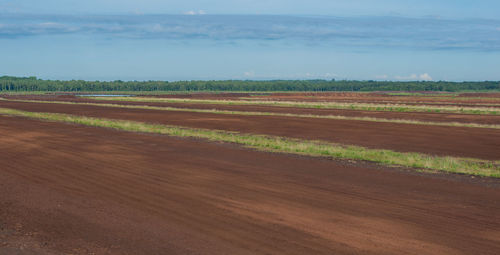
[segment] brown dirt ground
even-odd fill
[[[333,115],[353,117],[370,117],[391,119],[414,120],[437,122],[452,122],[467,123],[490,124],[500,124],[500,115],[486,115],[464,114],[436,113],[401,112],[373,111],[344,110],[330,109],[313,109],[293,107],[266,106],[252,105],[231,105],[209,104],[177,103],[164,103],[132,102],[128,102],[97,100],[79,98],[73,99],[66,99],[56,98],[52,100],[62,101],[85,102],[133,105],[166,106],[180,108],[205,109],[230,110],[235,111],[265,112],[303,114],[320,115]]]
[[[44,100],[74,102],[105,103],[113,104],[132,105],[139,105],[173,107],[180,108],[203,109],[211,109],[236,111],[259,112],[286,113],[302,114],[343,116],[354,117],[369,117],[391,119],[410,120],[414,120],[436,122],[453,122],[466,123],[489,124],[500,124],[500,115],[455,114],[445,113],[400,112],[374,111],[345,110],[329,109],[319,109],[288,107],[251,105],[232,105],[210,104],[188,103],[174,103],[152,102],[132,102],[105,100],[95,100],[67,95],[58,95],[54,96],[10,96],[5,98],[25,100]]]
[[[419,105],[423,106],[427,105],[434,106],[444,106],[467,107],[500,107],[500,102],[497,100],[485,98],[479,99],[470,99],[454,100],[437,98],[405,96],[373,97],[341,97],[315,96],[284,95],[283,96],[273,95],[266,95],[264,96],[255,96],[251,99],[257,100],[280,101],[310,102],[330,102],[353,103],[362,103],[385,104]]]
[[[500,93],[496,92],[497,93],[460,93],[459,96],[462,97],[478,97],[495,98],[500,98]]]
[[[467,104],[470,103],[499,103],[496,99],[500,98],[500,93],[495,92],[483,93],[460,93],[455,100],[446,100],[450,93],[432,92],[417,92],[427,94],[427,96],[423,96],[413,95],[409,96],[405,95],[390,95],[389,92],[372,92],[368,93],[352,92],[295,92],[281,93],[277,92],[265,93],[246,92],[240,93],[221,93],[199,92],[194,93],[163,95],[146,95],[146,96],[170,98],[185,98],[208,99],[236,99],[242,97],[251,97],[276,98],[293,98],[311,100],[345,100],[378,101],[388,100],[397,102],[398,101],[420,101],[424,103],[441,102],[455,103],[460,102]]]
[[[436,96],[416,96],[392,95],[382,92],[363,93],[355,92],[307,92],[285,93],[209,93],[202,92],[198,93],[181,94],[163,95],[144,95],[149,97],[172,98],[201,99],[211,99],[220,100],[227,99],[236,100],[242,98],[252,98],[262,100],[293,101],[322,102],[375,103],[385,103],[415,105],[442,105],[446,106],[452,104],[455,106],[476,106],[476,104],[485,104],[500,107],[500,101],[498,101],[500,93],[468,93],[460,94],[452,100],[446,98],[446,94],[442,93],[428,93]]]
[[[201,128],[235,131],[246,133],[264,134],[307,139],[314,139],[346,144],[360,145],[365,147],[417,152],[439,155],[445,155],[495,160],[500,159],[500,130],[496,129],[432,126],[345,120],[322,119],[269,116],[224,115],[220,114],[167,111],[135,109],[127,109],[79,105],[65,105],[0,101],[0,107],[4,107],[37,112],[49,112],[64,113],[106,118],[131,120],[155,123]]]
[[[500,193],[498,180],[408,173],[363,163],[352,163],[258,152],[229,145],[158,136],[121,132],[105,129],[46,122],[0,116],[0,254],[329,254],[496,254],[500,248]]]
[[[322,102],[368,103],[393,104],[422,105],[464,106],[464,107],[478,106],[485,107],[491,106],[500,107],[500,93],[468,93],[460,94],[452,100],[439,93],[429,93],[437,96],[415,96],[391,95],[381,92],[366,93],[350,92],[308,92],[286,93],[254,93],[250,92],[244,93],[216,93],[201,92],[197,93],[188,93],[165,95],[142,95],[147,97],[164,98],[202,99],[215,100],[238,100],[244,98],[252,98],[256,100],[291,101]],[[65,92],[65,93],[44,95],[51,97],[59,96],[70,97],[76,93]],[[15,96],[3,95],[9,97],[25,97],[20,95]],[[41,97],[36,95],[30,97]],[[89,93],[79,93],[83,95]],[[139,91],[138,95],[142,94]]]

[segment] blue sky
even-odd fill
[[[268,14],[291,15],[334,15],[338,16],[365,15],[389,15],[420,16],[429,15],[460,18],[466,17],[487,18],[496,18],[500,9],[500,2],[496,0],[478,0],[474,1],[466,0],[378,0],[186,0],[182,1],[148,0],[48,0],[0,0],[0,10],[15,12],[23,12],[53,14],[131,14],[135,13],[148,14],[180,14],[188,12],[201,10],[209,14]]]
[[[500,1],[468,1],[456,0],[426,1],[365,0],[337,1],[311,0],[307,1],[289,0],[250,1],[246,0],[191,1],[127,0],[74,1],[68,0],[22,1],[0,0],[0,75],[36,76],[49,79],[128,80],[255,79],[312,79],[413,80],[500,80],[500,21],[496,13],[500,8]]]

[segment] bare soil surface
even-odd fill
[[[413,120],[435,122],[451,122],[466,123],[489,124],[500,124],[500,115],[455,114],[447,113],[433,113],[411,112],[366,111],[352,110],[322,109],[317,109],[293,107],[266,106],[262,105],[235,105],[213,104],[187,103],[142,102],[112,101],[114,100],[96,100],[68,95],[48,96],[31,96],[10,96],[5,98],[25,100],[40,100],[59,101],[85,103],[98,103],[128,105],[139,105],[199,109],[211,109],[235,111],[258,112],[285,113],[299,114],[322,115],[344,116],[351,117],[367,117],[404,120]]]
[[[460,92],[459,97],[478,97],[495,98],[500,98],[500,93],[498,92],[493,92],[495,93],[489,92],[491,93],[461,93]]]
[[[497,254],[500,249],[500,193],[498,180],[445,175],[411,174],[401,170],[388,169],[365,163],[354,163],[258,152],[224,144],[124,132],[105,129],[0,116],[0,254]]]
[[[379,148],[407,152],[418,152],[430,154],[466,157],[494,160],[500,160],[500,130],[496,129],[453,127],[431,126],[346,120],[322,119],[272,116],[256,116],[232,115],[136,109],[129,109],[80,105],[65,105],[0,101],[0,107],[4,107],[28,111],[64,113],[104,118],[119,119],[201,128],[235,131],[246,133],[264,134],[297,138],[329,141],[344,144],[358,145],[373,148]]]
[[[293,107],[266,106],[252,105],[231,105],[211,104],[177,103],[124,102],[108,100],[110,101],[83,99],[85,100],[76,100],[73,102],[84,102],[135,105],[162,106],[181,108],[204,109],[211,109],[235,111],[260,112],[283,113],[321,115],[345,116],[350,117],[368,117],[389,119],[412,120],[435,122],[452,122],[467,123],[490,124],[500,124],[500,115],[485,115],[463,114],[437,113],[402,112],[372,111],[347,110],[327,109],[317,109]]]
[[[251,100],[265,101],[306,102],[311,102],[322,103],[326,102],[349,103],[383,104],[392,105],[421,106],[436,106],[459,107],[472,107],[495,108],[500,107],[500,104],[498,100],[474,99],[461,100],[441,99],[431,99],[415,97],[400,98],[402,97],[394,98],[390,97],[377,99],[373,98],[339,98],[304,96],[256,96],[250,99]]]
[[[428,104],[433,105],[443,105],[452,104],[458,106],[474,106],[478,104],[489,104],[499,106],[500,102],[498,99],[500,97],[500,93],[479,93],[461,94],[454,98],[438,93],[431,93],[433,96],[403,95],[391,95],[386,93],[376,92],[370,93],[348,92],[304,92],[300,93],[276,93],[265,95],[253,95],[252,97],[256,99],[272,100],[291,101],[329,102],[333,101],[337,102],[380,103],[406,104],[411,105],[424,105]]]
[[[245,97],[285,99],[287,98],[299,100],[318,101],[330,101],[345,100],[355,102],[373,102],[392,101],[395,103],[399,102],[403,103],[412,101],[422,103],[460,103],[464,104],[479,103],[486,103],[499,104],[500,93],[496,92],[480,93],[461,93],[457,95],[451,96],[450,93],[436,92],[415,92],[415,94],[419,93],[423,95],[400,95],[390,94],[391,92],[305,92],[288,92],[284,93],[276,92],[261,93],[257,92],[227,93],[200,92],[180,94],[160,95],[150,95],[146,94],[145,96],[169,98],[182,98],[205,99],[235,99]],[[397,91],[393,93],[401,93]]]

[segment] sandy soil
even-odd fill
[[[438,155],[445,155],[496,160],[500,159],[500,130],[496,129],[432,126],[345,120],[322,119],[269,116],[253,116],[231,115],[135,109],[121,109],[106,107],[75,105],[65,105],[0,101],[0,107],[6,107],[29,111],[66,113],[96,117],[131,120],[191,127],[225,130],[299,138],[324,140],[344,144],[349,144],[400,151],[419,152]]]
[[[410,174],[404,171],[386,169],[363,163],[350,163],[252,151],[222,144],[114,131],[106,129],[45,122],[0,116],[0,250],[0,254],[290,254],[497,254],[500,249],[500,183],[496,180],[445,175]]]

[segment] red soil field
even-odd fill
[[[487,93],[461,93],[460,92],[459,97],[478,97],[495,98],[500,98],[500,93],[496,92],[494,93],[491,92]]]
[[[253,116],[167,111],[116,108],[80,105],[65,105],[0,101],[0,107],[4,107],[28,111],[64,113],[115,119],[121,119],[200,128],[214,129],[273,135],[297,138],[322,140],[345,144],[359,145],[371,148],[379,148],[407,152],[407,151],[431,154],[467,157],[495,160],[500,160],[500,130],[496,129],[453,127],[415,125],[361,121],[305,118],[270,116]]]
[[[448,99],[446,94],[438,93],[428,93],[434,96],[419,96],[413,95],[409,96],[401,95],[392,95],[382,92],[363,93],[355,92],[304,92],[302,93],[275,93],[259,96],[253,96],[254,99],[260,99],[290,101],[300,101],[323,102],[333,101],[340,102],[380,103],[409,104],[433,104],[442,104],[451,103],[464,106],[474,106],[474,104],[487,104],[500,105],[500,93],[468,93],[460,94],[453,99]]]
[[[143,96],[161,98],[207,99],[214,100],[237,100],[243,98],[252,98],[262,100],[325,102],[331,102],[386,103],[398,104],[421,105],[444,105],[453,104],[457,106],[474,106],[477,104],[488,104],[500,106],[500,93],[462,93],[454,96],[452,100],[448,93],[433,92],[425,93],[433,96],[423,96],[413,95],[409,96],[403,95],[391,95],[386,92],[372,92],[368,93],[350,92],[301,92],[279,93],[275,92],[271,93],[253,92],[231,93],[195,92],[188,93],[157,95],[144,94]],[[76,94],[69,92],[58,94],[71,95]],[[141,91],[136,94],[141,96]],[[93,94],[91,93],[78,93],[81,94]]]
[[[78,102],[98,103],[128,105],[140,105],[181,108],[202,109],[211,109],[235,111],[260,112],[283,113],[321,115],[328,115],[354,117],[368,117],[390,119],[409,120],[413,120],[435,122],[453,122],[466,123],[489,124],[500,124],[500,115],[455,114],[447,113],[432,113],[410,112],[365,111],[353,110],[320,109],[289,107],[254,105],[232,105],[188,103],[141,102],[133,102],[106,100],[96,100],[85,98],[76,97],[71,95],[47,96],[33,96],[13,96],[5,97],[10,99],[31,100],[46,100],[55,101]]]
[[[0,254],[291,254],[497,254],[500,249],[500,183],[496,179],[443,175],[419,174],[367,164],[258,152],[224,144],[115,131],[108,129],[79,126],[0,116]]]
[[[487,93],[461,93],[456,96],[454,100],[447,99],[446,97],[450,97],[449,93],[437,92],[417,92],[428,95],[391,95],[390,92],[371,92],[367,93],[353,92],[295,92],[281,93],[277,92],[263,93],[254,92],[234,93],[221,93],[193,92],[195,93],[183,94],[159,95],[145,95],[153,97],[174,98],[211,99],[235,99],[243,97],[268,98],[283,99],[290,98],[303,99],[313,101],[346,100],[353,101],[366,102],[370,101],[374,102],[387,100],[396,102],[415,101],[433,103],[431,102],[454,103],[462,103],[466,104],[475,103],[488,103],[499,104],[500,102],[494,99],[500,99],[500,93],[491,92]]]
[[[391,95],[386,92],[373,92],[369,93],[349,92],[308,92],[272,93],[254,93],[250,92],[244,93],[208,93],[201,92],[197,93],[162,95],[144,95],[149,97],[166,98],[204,99],[225,100],[237,100],[241,98],[252,98],[258,100],[295,101],[318,102],[326,102],[381,103],[403,104],[414,105],[447,105],[452,104],[456,106],[477,106],[477,104],[483,104],[494,105],[500,108],[500,93],[465,93],[459,94],[452,99],[447,93],[431,92],[425,93],[432,96],[423,96],[413,95],[409,96],[403,95]]]

